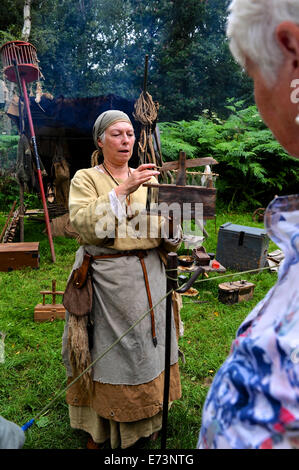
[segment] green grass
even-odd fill
[[[61,341],[64,325],[64,321],[56,320],[52,322],[36,323],[33,318],[35,305],[41,302],[40,290],[51,288],[51,280],[56,278],[57,290],[64,290],[69,273],[73,263],[78,245],[76,241],[59,237],[54,239],[56,258],[56,264],[52,263],[48,240],[43,231],[43,224],[25,220],[25,241],[40,241],[40,268],[36,270],[27,269],[0,274],[0,331],[5,332],[5,362],[0,364],[0,415],[18,424],[22,425],[42,410],[66,385],[65,371],[61,358]],[[180,341],[180,348],[185,355],[186,363],[180,363],[182,387],[182,398],[173,404],[169,414],[167,448],[176,449],[191,449],[195,447],[201,422],[201,410],[210,384],[216,372],[227,356],[239,325],[257,303],[276,282],[277,274],[264,271],[257,274],[235,275],[235,280],[244,278],[256,284],[253,300],[229,306],[218,302],[218,284],[226,279],[202,282],[195,285],[199,292],[198,299],[209,303],[195,304],[190,297],[184,297],[184,306],[181,312],[185,332]],[[68,410],[63,395],[37,423],[27,430],[24,449],[70,449],[85,448],[87,437],[83,431],[74,430],[69,427]],[[239,224],[263,227],[263,223],[253,223],[251,214],[219,213],[216,221],[208,221],[206,226],[209,236],[204,245],[209,252],[216,252],[217,238],[217,231],[220,225],[228,221]],[[146,443],[144,448],[160,448],[160,440],[153,443]],[[5,216],[0,214],[0,230],[5,222]],[[270,241],[269,251],[275,250],[276,246]]]

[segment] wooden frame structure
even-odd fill
[[[174,217],[180,217],[182,221],[195,218],[195,214],[196,204],[201,203],[203,206],[203,220],[214,219],[216,214],[216,188],[212,187],[208,187],[191,185],[186,185],[186,168],[195,168],[201,166],[218,164],[218,162],[212,158],[186,159],[186,153],[181,151],[179,155],[178,161],[164,163],[160,170],[162,174],[171,170],[177,170],[176,184],[156,184],[146,183],[142,186],[148,187],[147,211],[150,211],[153,204],[157,204],[157,213],[163,215],[163,203],[170,208],[176,202],[179,214],[174,214]],[[191,212],[188,218],[184,220],[184,204],[190,204]]]

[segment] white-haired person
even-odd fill
[[[279,196],[269,204],[265,214],[265,226],[271,239],[283,250],[285,258],[278,274],[278,281],[240,326],[228,357],[217,373],[209,390],[203,410],[201,427],[197,448],[202,449],[284,449],[299,448],[299,195]],[[299,0],[232,0],[229,9],[227,33],[232,53],[254,82],[255,100],[263,120],[289,154],[299,158],[299,106],[296,97],[296,86],[299,93]]]

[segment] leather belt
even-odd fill
[[[98,259],[116,258],[120,257],[129,256],[138,256],[142,268],[145,284],[150,310],[151,320],[152,339],[155,347],[157,346],[157,340],[155,328],[155,319],[151,295],[147,271],[144,259],[147,255],[147,252],[144,250],[130,250],[132,251],[127,251],[115,254],[110,254],[93,256],[89,255],[91,257],[90,261]]]

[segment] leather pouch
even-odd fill
[[[73,271],[65,289],[62,303],[68,312],[76,316],[82,316],[87,315],[91,312],[92,306],[92,301],[93,293],[91,276],[89,270],[92,259],[91,255],[85,253],[82,265]]]

